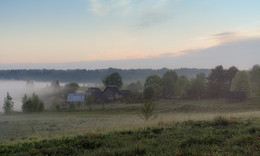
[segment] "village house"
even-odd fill
[[[121,93],[117,87],[115,86],[107,86],[102,93],[102,97],[103,101],[108,102],[109,102],[119,99],[121,95]]]
[[[95,87],[91,87],[85,92],[87,93],[69,93],[67,97],[67,103],[85,103],[86,100],[88,96],[91,96],[93,100],[94,103],[100,103],[101,101],[108,102],[112,102],[116,100],[117,100],[122,97],[124,98],[130,95],[130,91],[126,90],[120,90],[115,86],[107,86],[102,92],[101,89]]]
[[[86,91],[86,95],[89,96],[89,95],[94,99],[92,100],[96,103],[102,100],[102,93],[101,89],[95,87],[91,87],[87,89],[89,90]]]

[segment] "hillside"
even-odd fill
[[[98,83],[102,82],[102,79],[107,75],[113,72],[119,72],[122,77],[124,82],[132,82],[138,80],[143,81],[149,76],[155,74],[161,76],[167,71],[170,70],[166,68],[158,69],[134,69],[122,70],[124,69],[107,68],[109,69],[91,70],[78,69],[72,70],[48,70],[44,69],[28,70],[0,70],[0,79],[3,80],[24,80],[45,81],[49,81],[58,80],[61,82],[70,82],[74,81],[77,82]],[[182,68],[181,68],[179,69],[175,69],[175,70],[179,76],[184,75],[188,77],[189,78],[195,77],[197,73],[205,73],[207,76],[210,72],[211,71],[208,69]]]

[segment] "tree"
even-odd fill
[[[53,89],[54,94],[59,94],[61,90],[61,88],[58,80],[55,81],[54,80],[51,84],[51,88]]]
[[[154,97],[155,99],[155,92],[156,92],[154,87],[152,86],[154,85],[150,85],[150,86],[145,87],[144,92],[143,90],[144,99],[149,100],[153,99]]]
[[[176,72],[172,70],[170,70],[166,72],[162,77],[162,83],[161,81],[162,89],[163,93],[162,93],[165,98],[172,98],[175,94],[176,87],[176,83],[178,79],[178,76]]]
[[[177,81],[176,83],[175,90],[175,95],[182,97],[186,97],[186,90],[190,83],[187,77],[185,76],[180,76]]]
[[[148,77],[147,78],[145,82],[144,87],[145,87],[152,85],[156,85],[154,84],[159,85],[161,84],[161,78],[157,75],[152,75]]]
[[[44,104],[40,98],[34,93],[33,92],[32,97],[27,97],[26,93],[22,99],[22,111],[26,113],[37,112],[42,112],[44,109]]]
[[[250,79],[252,86],[252,91],[257,94],[260,95],[260,65],[254,65],[250,71],[249,73],[250,75]]]
[[[142,83],[139,81],[134,82],[130,83],[127,87],[127,90],[129,90],[133,92],[138,92],[142,90]]]
[[[240,71],[234,66],[233,66],[228,69],[227,70],[223,68],[224,67],[220,65],[211,70],[211,74],[208,76],[207,81],[207,92],[209,97],[216,98],[224,98],[228,92],[230,88],[232,80],[237,72]]]
[[[5,113],[5,114],[9,114],[13,111],[14,101],[13,103],[12,98],[9,94],[9,92],[7,92],[7,95],[4,99],[3,109]]]
[[[74,82],[72,82],[67,84],[66,83],[64,90],[66,93],[66,94],[71,93],[75,93],[79,88],[79,87],[78,83]]]
[[[118,87],[119,88],[121,88],[123,84],[121,75],[117,72],[113,72],[115,73],[112,73],[106,76],[104,80],[103,79],[103,83],[107,88],[107,86],[114,85]]]
[[[195,98],[199,99],[204,95],[206,90],[206,86],[205,81],[206,83],[206,77],[204,73],[199,73],[201,74],[197,74],[196,78],[191,79],[189,87],[187,87],[186,93],[188,98]]]
[[[231,86],[230,91],[243,91],[246,95],[247,97],[250,96],[251,89],[250,86],[250,81],[248,73],[245,71],[240,71],[238,72],[237,72],[234,78],[233,78]]]
[[[144,98],[156,98],[161,97],[161,90],[162,92],[161,83],[161,78],[157,75],[152,75],[148,77],[145,82],[144,87]],[[154,97],[151,97],[152,96]]]
[[[145,119],[145,121],[147,121],[153,117],[154,118],[158,117],[157,116],[155,112],[155,107],[154,103],[150,101],[146,101],[141,108],[141,117]]]
[[[92,105],[94,101],[92,96],[90,95],[88,95],[86,99],[86,104],[89,108],[89,110],[92,110]]]
[[[232,80],[237,72],[240,71],[234,66],[230,67],[230,68],[226,70],[225,75],[226,87],[228,90],[231,86]]]
[[[221,98],[225,97],[226,94],[228,90],[226,87],[225,69],[220,65],[211,70],[211,74],[208,76],[207,81],[207,92],[209,96],[209,97],[214,98]]]

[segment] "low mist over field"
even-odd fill
[[[22,97],[26,94],[32,94],[33,92],[37,92],[49,85],[51,83],[45,82],[33,82],[33,85],[29,86],[28,86],[26,81],[5,80],[0,80],[0,87],[1,85],[0,94],[0,104],[1,110],[0,108],[1,113],[3,111],[2,108],[4,102],[4,98],[5,98],[8,91],[11,96],[12,96],[14,103],[14,110],[19,111],[21,110],[22,100],[21,102]]]

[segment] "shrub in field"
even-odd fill
[[[80,102],[77,103],[77,108],[79,108],[80,109],[82,105],[82,103]]]
[[[12,98],[7,91],[7,95],[4,99],[3,109],[5,113],[5,114],[9,114],[13,111],[13,107],[14,103],[12,100]]]
[[[61,108],[60,109],[60,105],[56,105],[56,111],[59,112],[60,112]]]
[[[86,104],[89,108],[89,110],[92,110],[92,106],[90,105],[92,105],[94,101],[91,95],[88,95],[86,99]]]
[[[70,111],[75,111],[76,107],[75,108],[75,103],[71,102],[73,103],[70,103],[69,108]]]
[[[213,125],[216,126],[225,126],[229,125],[230,121],[227,119],[223,117],[219,116],[220,117],[216,117],[214,120]]]
[[[44,104],[42,100],[34,93],[33,92],[32,97],[27,97],[26,93],[22,99],[22,111],[27,113],[34,112],[42,112],[44,109]]]
[[[145,121],[147,121],[152,118],[153,119],[157,117],[156,113],[155,112],[155,106],[153,102],[151,101],[146,101],[141,108],[141,117],[145,119]]]

